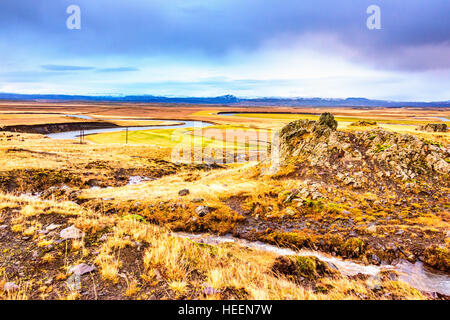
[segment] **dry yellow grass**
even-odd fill
[[[152,279],[159,276],[159,281],[165,282],[170,290],[178,295],[187,294],[190,290],[206,285],[219,291],[229,288],[242,289],[247,299],[359,299],[355,293],[362,293],[369,297],[373,294],[362,281],[343,278],[325,280],[331,285],[332,289],[326,293],[317,293],[272,273],[270,268],[277,255],[271,253],[256,251],[229,244],[214,246],[200,245],[189,240],[172,236],[170,232],[161,227],[136,221],[102,216],[101,214],[85,209],[68,202],[38,201],[4,194],[0,194],[1,203],[17,204],[34,207],[35,215],[23,217],[23,221],[42,216],[50,208],[53,216],[63,214],[73,217],[71,221],[88,234],[99,229],[98,224],[102,225],[105,218],[111,228],[108,238],[100,248],[95,260],[100,275],[105,281],[118,282],[123,264],[122,250],[135,247],[137,242],[148,244],[143,254],[142,261],[145,267],[139,278]],[[417,291],[402,283],[396,283],[391,289],[405,298],[424,298]],[[127,278],[127,286],[123,294],[126,297],[137,297],[139,293],[139,284],[136,278]],[[26,292],[22,289],[12,297],[9,293],[0,293],[0,299],[28,298]],[[60,295],[60,299],[76,299],[81,297],[77,292],[68,291]],[[59,259],[56,255],[51,258],[47,255],[46,260]]]

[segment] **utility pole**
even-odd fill
[[[126,127],[126,144],[128,144],[128,127]]]
[[[84,144],[85,138],[85,131],[83,127],[81,125],[80,127],[80,136],[79,134],[80,140],[80,144]]]

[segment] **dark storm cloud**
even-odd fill
[[[353,60],[386,69],[420,70],[450,68],[449,50],[450,46],[450,0],[369,0],[353,1],[318,0],[312,1],[290,0],[218,0],[214,1],[190,0],[124,0],[120,1],[104,0],[0,0],[0,42],[12,50],[16,49],[50,53],[73,58],[95,56],[114,55],[138,58],[161,55],[172,55],[190,57],[207,57],[211,59],[220,59],[235,49],[245,52],[257,50],[268,40],[281,39],[288,43],[305,34],[316,34],[319,44],[323,34],[333,35],[347,48],[345,52],[340,52],[341,48],[328,45],[324,36],[322,46],[331,52],[345,55],[351,49]],[[73,4],[80,5],[82,16],[82,30],[68,30],[66,26],[66,8]],[[382,29],[370,31],[366,27],[366,8],[373,3],[381,7]]]

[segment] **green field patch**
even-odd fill
[[[256,130],[256,129],[228,126],[217,126],[200,129],[189,128],[177,129],[159,129],[132,131],[128,131],[128,144],[140,144],[155,145],[172,148],[179,145],[200,147],[204,148],[207,147],[211,148],[244,149],[256,150],[258,147],[256,143],[237,143],[224,141],[221,139],[202,136],[202,133],[209,129],[217,129],[222,130],[226,129],[243,130]],[[121,131],[117,132],[102,133],[88,136],[88,140],[100,144],[126,144],[126,131]]]

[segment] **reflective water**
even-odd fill
[[[94,119],[93,118],[87,115],[65,115],[68,117],[78,118],[88,120]]]
[[[128,131],[136,131],[158,129],[167,129],[190,128],[202,128],[207,127],[213,125],[207,122],[199,121],[184,121],[183,119],[182,124],[170,125],[139,126],[133,127],[128,127]],[[48,134],[47,137],[54,139],[75,139],[79,137],[80,131],[76,130],[72,131]],[[113,128],[100,128],[96,129],[84,130],[84,135],[89,135],[101,133],[116,132],[124,131],[127,129],[124,127],[115,127]],[[85,119],[92,119],[91,117],[82,115],[67,115],[67,116],[80,118]],[[148,121],[150,125],[153,122],[159,122],[162,120],[139,120],[140,121]],[[114,121],[115,119],[96,119],[99,120],[110,121]],[[166,121],[171,121],[180,122],[180,120],[163,120]],[[118,120],[137,120],[135,119],[116,119]]]

